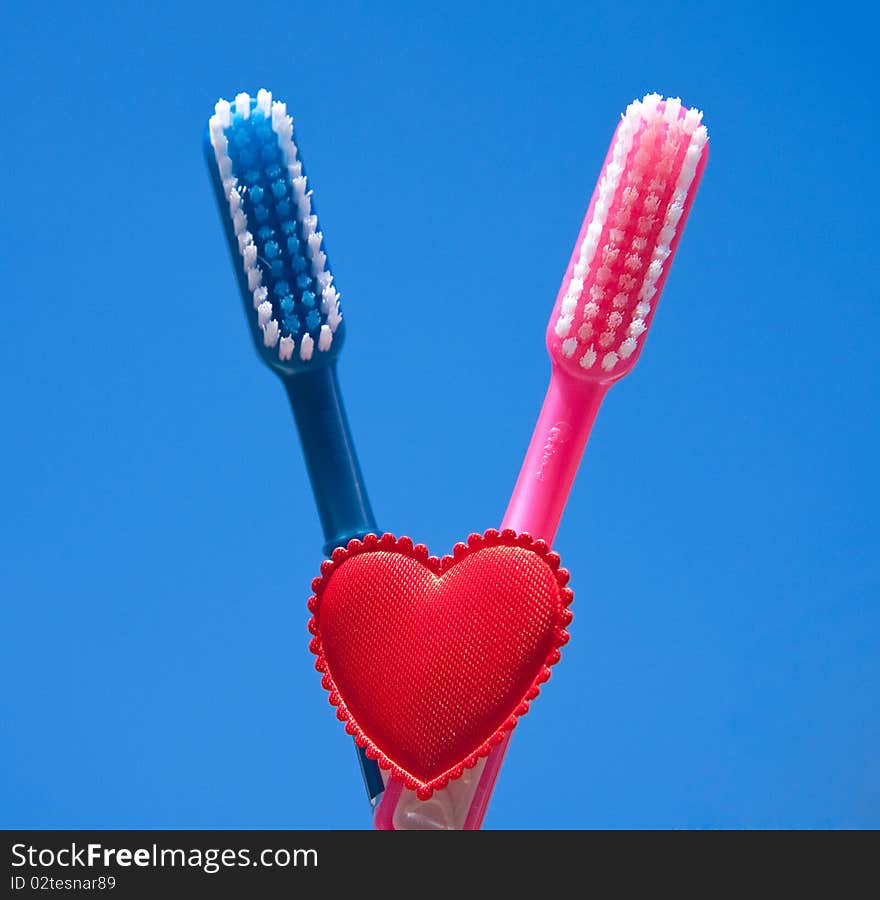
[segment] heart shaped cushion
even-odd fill
[[[334,551],[312,584],[310,632],[314,635],[310,646],[337,715],[367,754],[425,800],[484,756],[524,714],[560,656],[559,649],[568,639],[572,593],[567,587],[568,573],[543,541],[510,531],[490,530],[455,546],[453,554],[439,559],[406,537],[368,535]]]

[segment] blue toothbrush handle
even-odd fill
[[[292,377],[282,377],[296,421],[305,460],[325,540],[323,551],[328,558],[336,547],[345,545],[353,538],[360,538],[369,533],[378,533],[345,412],[334,360],[311,371],[300,372]],[[363,749],[357,747],[363,778],[372,804],[384,789],[378,763],[367,758]]]
[[[323,551],[328,557],[336,547],[345,545],[353,538],[378,531],[367,494],[348,423],[337,378],[336,363],[332,361],[310,372],[302,372],[284,381],[296,422],[325,540]]]

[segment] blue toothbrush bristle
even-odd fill
[[[312,360],[316,349],[320,354],[330,350],[341,319],[338,294],[333,283],[311,199],[293,135],[293,124],[283,103],[273,102],[268,91],[260,90],[255,100],[241,93],[231,102],[219,100],[209,123],[209,133],[245,275],[266,352],[279,362]]]

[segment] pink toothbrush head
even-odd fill
[[[638,358],[707,158],[707,133],[700,110],[682,108],[679,98],[663,100],[656,94],[630,104],[616,130],[556,302],[547,331],[547,345],[554,364],[575,377],[609,384],[629,373]]]

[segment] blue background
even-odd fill
[[[878,17],[866,4],[813,16],[803,4],[496,3],[452,4],[414,11],[404,4],[120,4],[119,8],[16,4],[2,15],[4,324],[0,330],[2,677],[0,824],[9,827],[366,827],[370,824],[352,749],[327,703],[307,649],[305,597],[320,560],[320,532],[285,395],[251,348],[199,145],[216,97],[265,86],[290,104],[349,322],[340,375],[379,524],[446,550],[465,533],[500,521],[548,381],[543,329],[616,121],[628,101],[653,89],[705,109],[711,140],[710,162],[646,348],[634,374],[612,390],[601,412],[557,540],[576,592],[573,639],[542,698],[517,730],[486,826],[880,826],[878,447],[877,119],[869,99]]]

